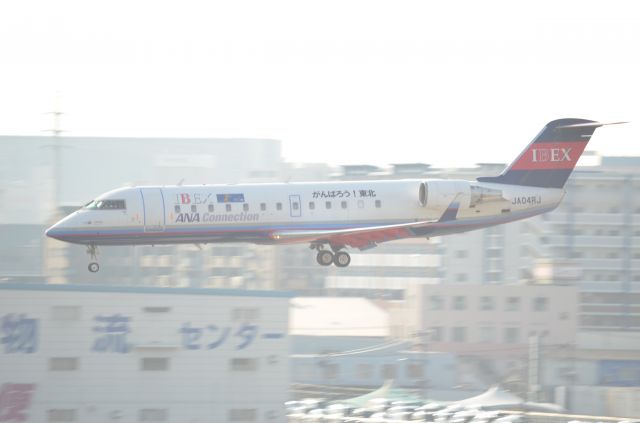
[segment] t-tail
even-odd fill
[[[501,175],[493,177],[480,177],[477,181],[513,185],[548,188],[563,188],[565,184],[591,137],[597,128],[606,124],[589,120],[568,118],[550,121],[512,164],[505,169]]]

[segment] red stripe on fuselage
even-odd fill
[[[510,170],[542,170],[565,169],[573,169],[585,148],[588,141],[575,141],[573,142],[545,142],[532,144],[528,150],[511,166]]]

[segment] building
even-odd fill
[[[453,353],[423,352],[417,340],[392,338],[389,311],[372,301],[364,298],[342,297],[297,297],[291,300],[290,328],[292,352],[292,381],[296,385],[355,387],[374,389],[391,380],[394,386],[412,389],[421,395],[429,395],[434,398],[447,399],[458,381],[456,361]]]
[[[288,294],[274,291],[178,289],[59,285],[0,284],[0,415],[7,421],[46,422],[88,422],[92,421],[153,422],[285,422],[284,401],[288,400],[289,380]]]

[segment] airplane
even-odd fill
[[[427,238],[464,232],[520,220],[551,211],[559,205],[565,194],[564,186],[596,128],[609,124],[583,119],[560,119],[549,122],[513,162],[498,176],[479,177],[476,181],[435,179],[342,181],[334,182],[177,186],[143,186],[119,188],[103,194],[47,229],[46,236],[63,241],[87,245],[87,252],[93,261],[87,266],[90,272],[98,272],[97,247],[111,245],[201,244],[229,242],[246,242],[260,244],[307,243],[316,253],[316,261],[323,266],[347,267],[352,261],[346,247],[366,250],[384,242],[406,238]]]

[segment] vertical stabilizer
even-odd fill
[[[565,184],[596,128],[605,124],[583,119],[559,119],[548,123],[543,129],[510,166],[506,168],[501,175],[494,177],[479,177],[478,182],[486,182],[526,186],[554,188],[562,188]]]

